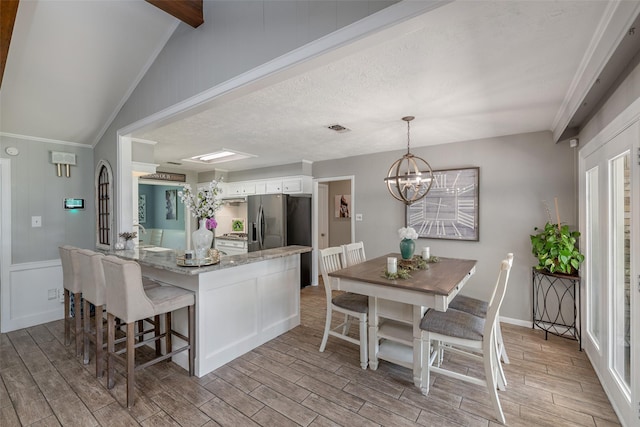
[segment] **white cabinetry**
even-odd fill
[[[289,177],[277,178],[261,180],[232,182],[224,183],[223,187],[223,193],[224,197],[243,195],[264,194],[295,194],[304,193],[308,194],[312,192],[312,176],[293,176]]]
[[[282,182],[282,192],[287,194],[302,193],[311,193],[312,189],[312,178],[309,176],[301,176],[299,177],[294,177],[284,178]]]
[[[265,193],[267,194],[282,193],[283,191],[283,182],[280,178],[280,180],[272,180],[266,181],[266,189]]]
[[[227,187],[225,191],[226,195],[251,195],[256,194],[256,182],[233,182],[231,183],[227,183]]]

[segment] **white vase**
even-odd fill
[[[199,222],[199,228],[192,233],[192,244],[195,251],[195,255],[197,259],[201,259],[206,258],[208,251],[211,247],[213,239],[213,233],[206,228],[206,219],[201,219]]]
[[[135,241],[131,239],[125,241],[125,249],[128,250],[133,250],[135,247]]]

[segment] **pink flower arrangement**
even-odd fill
[[[215,218],[208,218],[206,221],[206,228],[210,230],[212,230],[216,228],[218,224]]]

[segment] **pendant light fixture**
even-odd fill
[[[386,178],[384,180],[391,195],[396,199],[408,205],[410,205],[420,200],[426,196],[430,190],[433,182],[433,171],[430,165],[425,160],[410,153],[410,122],[415,118],[412,116],[402,117],[402,120],[407,122],[407,153],[401,158],[394,162],[390,168]]]

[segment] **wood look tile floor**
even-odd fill
[[[186,371],[171,363],[161,363],[137,372],[136,403],[131,409],[125,409],[125,381],[120,370],[115,389],[107,391],[104,379],[95,379],[95,361],[86,366],[74,354],[74,346],[63,345],[63,322],[59,321],[0,335],[0,426],[223,426],[446,426],[497,426],[487,392],[483,388],[433,374],[430,394],[426,398],[413,386],[411,371],[382,361],[377,371],[360,369],[358,349],[355,345],[330,337],[325,353],[318,352],[325,319],[325,296],[322,287],[308,287],[301,291],[301,325],[201,378],[187,376]],[[502,328],[511,364],[505,366],[508,388],[499,394],[508,426],[611,426],[620,424],[585,354],[577,350],[577,342],[551,336],[546,342],[541,331],[503,324]],[[474,371],[483,376],[481,365],[450,356],[445,363],[462,371]]]

